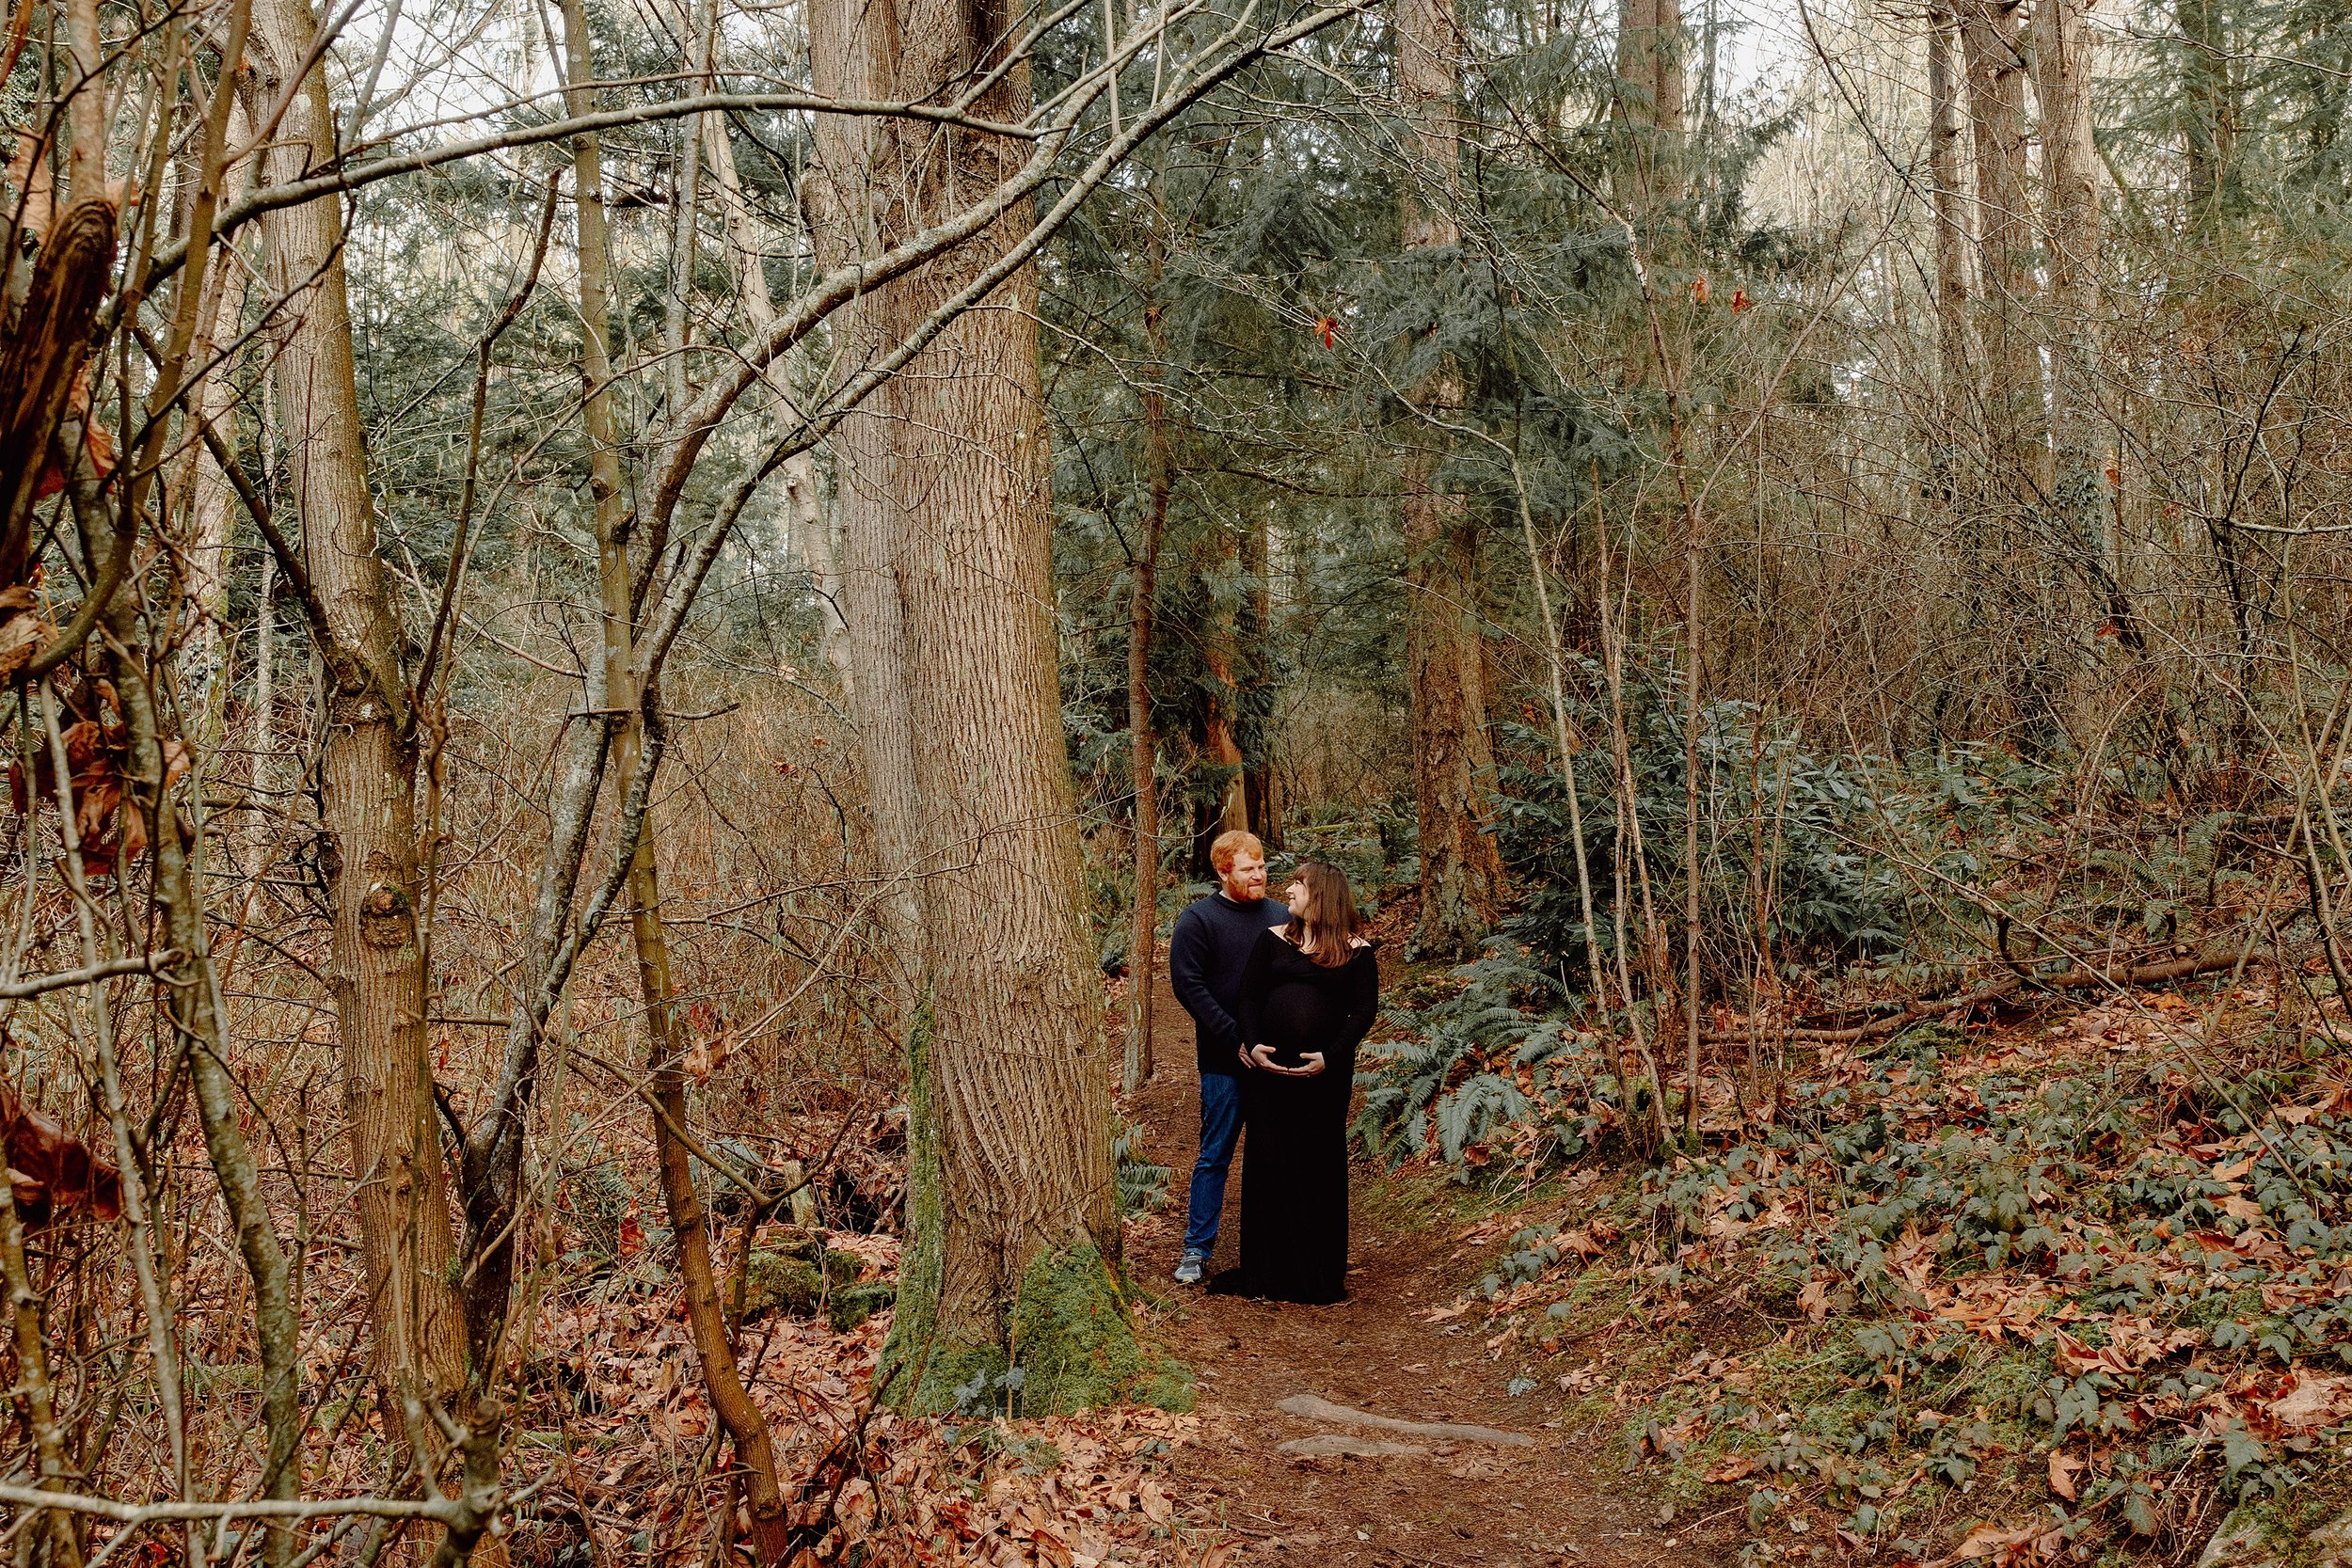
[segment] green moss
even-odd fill
[[[1140,1338],[1115,1262],[1090,1243],[1040,1256],[1029,1264],[1000,1331],[984,1343],[959,1342],[945,1336],[940,1323],[945,1221],[941,1155],[930,1051],[935,1023],[929,991],[925,991],[909,1027],[909,1162],[905,1238],[896,1313],[877,1374],[884,1399],[902,1407],[931,1412],[1046,1414],[1117,1402],[1140,1402],[1188,1410],[1194,1401],[1190,1370]]]
[[[1025,1274],[1009,1315],[1010,1331],[1007,1344],[936,1344],[921,1361],[912,1394],[902,1402],[918,1410],[1036,1417],[1115,1403],[1143,1403],[1179,1410],[1192,1408],[1195,1388],[1189,1370],[1139,1335],[1120,1283],[1110,1262],[1091,1244],[1039,1256]],[[899,1343],[898,1323],[894,1322],[893,1346]]]
[[[835,1292],[828,1302],[828,1322],[835,1333],[845,1333],[864,1323],[870,1315],[892,1307],[896,1294],[894,1287],[882,1281],[850,1286]]]
[[[2352,1508],[2352,1474],[2339,1465],[2333,1465],[2282,1495],[2248,1500],[2229,1515],[2216,1535],[2238,1535],[2245,1544],[2238,1552],[2220,1559],[2226,1566],[2261,1560],[2277,1563],[2279,1568],[2317,1568],[2337,1562],[2345,1544],[2345,1533],[2338,1525]]]
[[[771,1310],[803,1317],[829,1314],[836,1330],[845,1330],[878,1309],[873,1292],[880,1291],[880,1303],[886,1306],[892,1293],[888,1285],[859,1285],[860,1262],[854,1254],[824,1247],[817,1238],[789,1239],[784,1245],[755,1251],[749,1261],[742,1312],[746,1321]],[[845,1312],[845,1304],[855,1295],[863,1306],[852,1312]]]
[[[1057,1256],[1040,1256],[1025,1274],[1013,1313],[1013,1364],[1023,1370],[1022,1402],[1031,1412],[1066,1411],[1112,1403],[1147,1403],[1173,1409],[1190,1409],[1194,1396],[1190,1370],[1142,1339],[1111,1262],[1088,1244]]]

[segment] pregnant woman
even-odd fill
[[[1344,1133],[1358,1046],[1370,1028],[1377,1008],[1378,971],[1374,946],[1359,933],[1361,924],[1345,874],[1333,865],[1311,862],[1302,864],[1284,894],[1292,920],[1261,935],[1242,976],[1238,1019],[1244,1042],[1243,1118],[1246,1139],[1239,1266],[1212,1281],[1212,1292],[1323,1305],[1344,1300],[1348,1241],[1348,1178]]]

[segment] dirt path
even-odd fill
[[[1429,1321],[1427,1309],[1452,1302],[1477,1260],[1456,1251],[1455,1234],[1404,1185],[1359,1165],[1354,1182],[1350,1301],[1333,1307],[1279,1307],[1184,1290],[1169,1282],[1182,1237],[1184,1192],[1197,1147],[1197,1092],[1190,1022],[1164,991],[1156,1023],[1160,1072],[1128,1115],[1146,1129],[1151,1158],[1174,1169],[1170,1204],[1131,1231],[1130,1263],[1146,1288],[1160,1292],[1159,1323],[1168,1343],[1200,1372],[1204,1441],[1179,1453],[1177,1496],[1195,1515],[1211,1512],[1248,1549],[1247,1560],[1371,1568],[1542,1568],[1553,1564],[1648,1565],[1729,1563],[1737,1553],[1728,1521],[1661,1523],[1661,1502],[1629,1474],[1615,1435],[1543,1425],[1560,1402],[1540,1390],[1514,1399],[1472,1325]],[[1277,1407],[1302,1393],[1386,1417],[1416,1421],[1472,1423],[1527,1435],[1529,1447],[1447,1441],[1303,1418]],[[1376,1457],[1283,1453],[1283,1441],[1343,1433],[1422,1450]],[[1234,1259],[1246,1142],[1221,1225],[1218,1264]]]

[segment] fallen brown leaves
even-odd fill
[[[889,1325],[887,1312],[843,1335],[813,1321],[770,1318],[746,1332],[746,1361],[760,1368],[754,1389],[774,1430],[792,1521],[803,1543],[795,1566],[857,1560],[872,1568],[930,1568],[949,1564],[1011,1568],[1215,1568],[1226,1560],[1218,1532],[1188,1525],[1167,1474],[1172,1454],[1198,1437],[1198,1417],[1140,1406],[1036,1419],[912,1417],[872,1405],[873,1377]],[[574,1450],[590,1445],[608,1457],[596,1478],[573,1477],[570,1497],[607,1560],[638,1535],[637,1555],[683,1564],[708,1560],[708,1531],[740,1503],[669,1292],[656,1296],[575,1302],[546,1315],[544,1366],[574,1394],[564,1433]],[[867,1238],[858,1251],[879,1257],[893,1249]]]
[[[2159,991],[1897,1049],[1822,1051],[1765,1130],[1646,1170],[1637,1189],[1486,1222],[1463,1239],[1490,1242],[1518,1225],[1477,1289],[1422,1315],[1476,1332],[1496,1354],[1514,1343],[1602,1357],[1551,1382],[1565,1393],[1609,1396],[1633,1455],[1689,1465],[1697,1480],[1749,1488],[1751,1517],[1800,1536],[1829,1521],[1845,1544],[1944,1563],[2041,1564],[2107,1549],[2192,1551],[2236,1487],[2291,1485],[2352,1422],[2352,1074],[2310,1052],[2217,1066],[2220,1043],[2277,1040],[2271,993],[2241,985],[2197,1002]],[[1778,1346],[1750,1349],[1760,1307]]]

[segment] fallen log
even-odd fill
[[[2080,963],[2053,974],[2036,974],[2012,962],[2012,973],[1963,993],[1909,1000],[1899,1005],[1899,1010],[1858,1024],[1840,1026],[1759,1024],[1753,1030],[1702,1031],[1703,1044],[1745,1045],[1752,1038],[1808,1044],[1855,1043],[1891,1036],[1915,1023],[1931,1019],[1948,1020],[1987,1005],[2001,1003],[2028,990],[2058,992],[2098,989],[2126,990],[2235,969],[2242,959],[2276,964],[2268,954],[2247,955],[2243,947],[2227,945],[2118,969],[2099,968]]]

